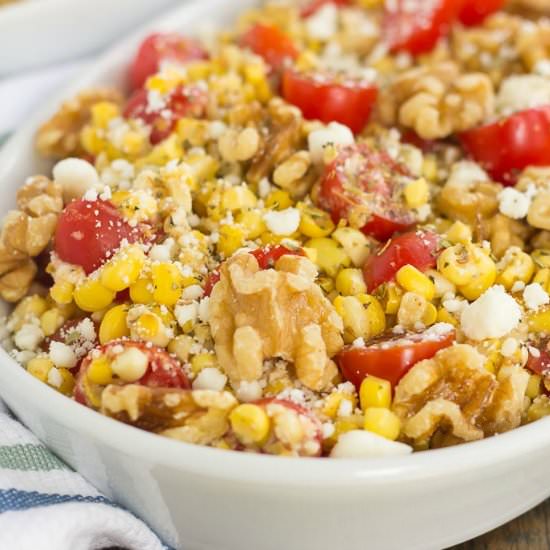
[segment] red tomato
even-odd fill
[[[106,356],[113,360],[116,356],[119,347],[126,349],[133,347],[144,353],[148,358],[149,362],[145,374],[134,383],[150,387],[190,389],[190,383],[179,361],[172,356],[168,352],[161,348],[143,343],[127,340],[117,340],[95,348],[83,359],[77,378],[74,394],[76,400],[88,406],[95,405],[90,401],[89,394],[99,398],[103,387],[88,380],[87,373],[91,363],[98,356]],[[112,383],[125,384],[122,380],[118,378]]]
[[[257,23],[248,30],[241,38],[240,43],[242,47],[249,48],[251,51],[260,56],[275,70],[280,70],[284,65],[287,59],[293,60],[297,58],[298,52],[293,42],[289,36],[278,28],[273,26]]]
[[[401,199],[395,199],[396,184],[400,178],[410,177],[407,168],[394,161],[384,152],[372,150],[364,144],[346,147],[326,169],[321,181],[318,199],[319,206],[331,213],[334,222],[337,223],[340,219],[347,218],[355,211],[365,210],[370,213],[368,221],[361,229],[364,233],[383,241],[391,237],[394,233],[409,229],[416,221]]]
[[[537,356],[530,351],[526,367],[534,373],[547,377],[550,373],[550,352],[548,346],[549,342],[547,339],[540,342],[539,345],[533,347],[539,351]]]
[[[196,87],[187,87],[179,84],[164,100],[162,107],[152,107],[148,105],[148,93],[145,89],[136,90],[129,99],[124,110],[124,117],[129,118],[140,119],[151,127],[150,142],[155,145],[170,135],[178,120],[184,117],[200,118],[204,115],[207,105],[208,97],[205,91]]]
[[[140,237],[140,229],[132,227],[125,221],[112,203],[100,200],[91,201],[83,200],[72,201],[63,210],[58,220],[55,236],[55,251],[61,260],[73,264],[80,265],[88,275],[96,269],[110,256],[111,252],[119,248],[121,242],[124,238],[129,242],[136,242]]]
[[[147,37],[141,44],[130,68],[130,76],[132,85],[134,89],[141,88],[145,83],[148,77],[158,72],[162,61],[167,60],[179,63],[184,63],[196,60],[205,59],[209,56],[198,42],[190,38],[184,37],[176,33],[155,33]]]
[[[285,100],[299,108],[306,119],[316,119],[326,123],[334,121],[347,125],[355,134],[361,132],[367,123],[378,94],[378,88],[371,83],[359,80],[348,79],[340,82],[333,74],[304,74],[288,68],[283,74],[282,85],[282,95]]]
[[[462,23],[469,26],[480,24],[488,16],[502,8],[506,0],[466,0],[459,14],[459,18]]]
[[[421,271],[424,271],[435,266],[439,247],[439,238],[437,234],[427,231],[414,231],[397,236],[384,245],[377,253],[370,256],[363,267],[363,275],[369,292],[373,291],[383,283],[393,280],[398,270],[409,263]]]
[[[306,2],[300,11],[301,17],[306,18],[314,14],[323,6],[331,3],[337,6],[346,6],[351,4],[351,0],[311,0]]]
[[[274,266],[278,259],[285,255],[294,255],[305,256],[303,249],[289,249],[282,245],[277,245],[260,248],[250,252],[257,260],[260,269],[268,269],[274,267]],[[220,279],[220,274],[218,270],[211,272],[206,280],[204,288],[204,296],[210,296],[211,293],[214,286]]]
[[[550,162],[550,106],[521,111],[499,121],[464,132],[459,136],[463,146],[470,155],[487,170],[494,179],[505,185],[513,185],[519,173],[528,166],[547,166]]]
[[[383,28],[386,42],[392,51],[404,50],[414,55],[425,53],[433,49],[439,39],[447,34],[452,23],[456,18],[462,6],[463,0],[395,0],[385,3],[385,10],[383,22]]]
[[[452,330],[443,334],[426,336],[425,333],[409,333],[399,336],[388,336],[379,338],[363,347],[348,346],[336,356],[336,361],[340,368],[344,377],[355,385],[358,391],[363,380],[369,375],[378,377],[389,381],[395,387],[410,368],[420,361],[433,357],[438,351],[451,345],[455,339],[455,331]]]

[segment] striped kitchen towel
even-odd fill
[[[135,550],[163,550],[167,548],[147,526],[129,512],[117,506],[103,496],[86,481],[47,449],[44,445],[6,411],[0,401],[0,550],[96,550],[114,547]]]

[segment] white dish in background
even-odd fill
[[[0,8],[0,78],[9,74],[57,62],[71,60],[97,51],[161,11],[185,0],[24,0]]]
[[[4,352],[0,351],[0,396],[45,443],[104,492],[142,517],[170,544],[186,550],[330,550],[338,548],[349,550],[421,550],[438,549],[467,540],[518,516],[550,495],[547,464],[550,457],[550,417],[484,441],[402,457],[366,460],[293,459],[224,451],[181,443],[133,428],[105,417],[66,398],[29,375]],[[121,84],[130,58],[141,38],[151,30],[194,30],[200,22],[228,22],[240,10],[256,2],[248,0],[235,3],[224,0],[201,0],[186,5],[124,42],[96,63],[82,79],[54,98],[11,139],[0,154],[0,180],[4,185],[0,216],[13,205],[16,190],[26,176],[48,169],[48,165],[36,157],[32,145],[34,131],[55,109],[62,100],[71,97],[78,90],[97,83]]]

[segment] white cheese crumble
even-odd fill
[[[550,302],[550,298],[548,294],[542,287],[539,283],[533,283],[526,286],[523,292],[523,296],[524,302],[527,308],[533,310],[537,310],[540,306],[548,304]]]
[[[501,285],[495,285],[489,289],[476,300],[464,308],[461,315],[461,327],[466,336],[473,340],[479,341],[489,338],[499,338],[506,335],[517,327],[522,317],[522,311],[519,305],[505,290]]]
[[[453,165],[448,179],[448,183],[459,185],[463,185],[468,188],[475,182],[486,181],[490,180],[487,174],[480,165],[472,161],[459,161]]]
[[[269,211],[264,214],[263,218],[269,231],[276,235],[290,235],[298,229],[300,222],[300,213],[298,209],[294,208],[288,208],[281,211]]]
[[[540,75],[531,74],[529,75],[516,75],[506,78],[502,83],[496,98],[496,110],[505,116],[522,110],[550,105],[550,79],[544,77]]]
[[[503,357],[510,357],[514,355],[518,348],[519,344],[517,339],[512,337],[507,337],[502,344],[500,352]]]
[[[189,304],[179,304],[175,306],[174,311],[175,316],[178,323],[182,329],[187,322],[195,323],[198,316],[199,305],[195,301]]]
[[[53,367],[48,371],[47,378],[47,383],[52,386],[56,388],[60,388],[62,384],[63,380],[62,376],[57,368]]]
[[[218,369],[213,367],[208,367],[201,370],[193,382],[192,387],[195,390],[203,390],[222,391],[224,388],[228,378]]]
[[[306,20],[306,30],[309,36],[315,39],[324,40],[328,40],[336,33],[338,24],[338,8],[332,3],[327,3],[322,6],[312,15]]]
[[[323,149],[329,144],[343,146],[353,145],[355,141],[352,131],[346,126],[336,122],[331,122],[328,126],[311,132],[308,137],[308,145],[311,158],[314,163],[322,163],[323,159]]]
[[[56,367],[65,368],[72,368],[76,365],[77,361],[77,357],[75,353],[71,347],[61,342],[51,341],[49,348],[49,356],[52,361]]]
[[[507,187],[500,192],[499,197],[499,212],[506,216],[513,219],[519,219],[523,218],[527,215],[531,201],[529,196],[519,191],[512,187]]]
[[[203,289],[198,285],[190,285],[183,290],[182,295],[183,300],[197,300],[203,296]]]
[[[345,417],[350,416],[353,412],[353,406],[350,400],[346,399],[342,399],[338,408],[337,415],[340,417]]]
[[[44,338],[44,333],[37,324],[26,323],[15,333],[14,338],[15,345],[21,350],[35,351]]]
[[[242,381],[238,386],[235,393],[239,401],[244,402],[249,402],[257,400],[261,398],[263,394],[261,384],[257,381]]]
[[[330,454],[331,458],[369,458],[393,456],[406,455],[412,453],[412,447],[405,444],[389,440],[383,437],[368,431],[362,430],[353,430],[341,435]]]
[[[99,183],[99,176],[94,166],[90,163],[84,160],[76,158],[67,158],[57,163],[53,168],[53,177],[55,182],[61,186],[63,195],[64,203],[67,203],[74,199],[79,199],[83,197],[87,191],[94,189]]]

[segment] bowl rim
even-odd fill
[[[541,452],[550,448],[550,418],[545,418],[494,437],[452,447],[388,458],[354,459],[291,458],[221,450],[178,441],[145,431],[104,416],[64,396],[30,375],[4,350],[0,348],[0,394],[9,405],[12,398],[20,397],[22,402],[33,400],[33,408],[63,426],[130,456],[135,456],[152,464],[190,471],[198,475],[244,483],[304,487],[311,489],[362,484],[388,486],[449,476],[458,476],[473,469],[490,468],[498,461],[513,461],[526,453]],[[9,173],[23,158],[22,149],[29,146],[29,141],[41,121],[46,119],[61,102],[79,90],[96,83],[106,83],[105,75],[118,64],[122,65],[142,37],[153,30],[176,30],[186,21],[208,16],[214,10],[236,13],[247,5],[255,5],[255,0],[246,0],[237,7],[228,9],[226,0],[192,0],[142,27],[110,48],[86,69],[85,73],[51,98],[5,143],[0,152],[0,180],[12,177]],[[10,204],[11,197],[3,203]]]

